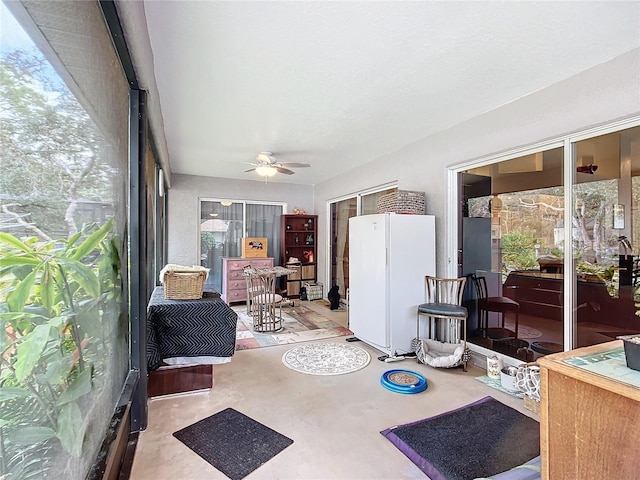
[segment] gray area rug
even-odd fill
[[[390,428],[380,432],[388,439],[432,480],[464,480],[487,477],[501,473],[523,464],[539,455],[539,422],[502,403],[491,397],[486,397],[478,401],[458,409],[415,422]]]
[[[232,480],[240,480],[255,470],[293,443],[291,439],[231,408],[224,410],[173,433],[173,435],[201,457]]]

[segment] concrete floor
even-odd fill
[[[230,406],[294,440],[293,444],[248,476],[246,480],[257,479],[422,479],[428,478],[379,432],[390,426],[411,422],[459,407],[489,395],[537,419],[535,415],[524,408],[521,400],[486,386],[473,378],[485,374],[484,370],[470,365],[467,373],[460,368],[449,370],[436,369],[417,363],[411,359],[393,363],[380,362],[377,358],[382,353],[362,342],[356,342],[371,354],[371,363],[363,369],[346,375],[330,376],[305,375],[286,368],[280,358],[292,345],[277,346],[236,352],[231,363],[214,366],[214,388],[207,392],[177,395],[150,400],[148,428],[140,434],[131,474],[133,480],[189,479],[227,479],[224,475],[172,436],[174,432]],[[396,368],[413,370],[427,377],[430,387],[424,392],[413,396],[394,393],[380,386],[380,377],[385,371]],[[315,302],[301,302],[340,323],[346,324],[347,312],[334,312]],[[344,342],[346,337],[337,337],[326,341]]]

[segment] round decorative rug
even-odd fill
[[[302,373],[314,375],[337,375],[349,373],[362,369],[370,363],[370,356],[367,351],[354,345],[331,342],[318,342],[300,345],[285,352],[282,358],[283,364],[291,369]]]

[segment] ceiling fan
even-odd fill
[[[310,167],[310,165],[306,163],[288,162],[278,162],[271,152],[260,152],[257,156],[254,162],[250,163],[255,167],[245,171],[246,172],[256,171],[260,176],[270,177],[278,173],[282,173],[288,175],[293,175],[295,172],[289,168],[297,168]]]

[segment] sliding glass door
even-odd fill
[[[575,266],[576,294],[576,309],[571,328],[573,345],[579,347],[610,341],[621,335],[640,333],[640,318],[636,314],[636,292],[640,283],[639,253],[640,249],[640,220],[638,216],[638,202],[640,195],[640,127],[629,129],[579,141],[572,144],[576,169],[573,192],[573,210],[572,214],[573,236],[572,249]]]
[[[280,219],[284,209],[284,204],[270,204],[240,201],[202,199],[200,203],[200,264],[210,269],[207,286],[220,292],[222,288],[222,257],[242,257],[242,237],[256,237],[267,238],[267,257],[274,257],[275,264],[279,264],[280,228]]]
[[[462,230],[462,275],[469,276],[467,298],[476,299],[481,293],[476,290],[472,275],[486,283],[489,305],[481,311],[471,306],[468,336],[471,343],[526,361],[533,361],[533,349],[543,345],[563,345],[563,286],[562,269],[564,250],[562,231],[564,220],[563,148],[559,147],[460,172],[463,188],[464,205],[460,226]]]
[[[329,206],[330,213],[331,265],[331,286],[337,285],[342,299],[348,300],[347,294],[349,286],[349,251],[348,236],[349,218],[356,216],[376,213],[377,200],[383,195],[395,192],[397,188],[393,187],[380,190],[363,192],[348,198],[331,202]]]
[[[460,275],[484,277],[494,306],[486,313],[477,311],[479,295],[470,281],[468,336],[470,343],[525,361],[532,361],[540,356],[572,348],[610,341],[621,335],[640,333],[640,318],[637,314],[639,299],[637,293],[640,282],[640,235],[638,205],[640,196],[640,126],[579,139],[569,144],[561,140],[553,147],[458,172],[462,204],[458,224],[461,256]],[[516,306],[503,315],[501,306],[510,302]],[[565,161],[566,152],[570,153],[570,162]]]
[[[348,227],[348,219],[357,215],[357,198],[353,197],[330,204],[331,218],[331,286],[335,285],[339,285],[339,292],[342,298],[346,298],[346,292],[349,287],[349,262]]]

